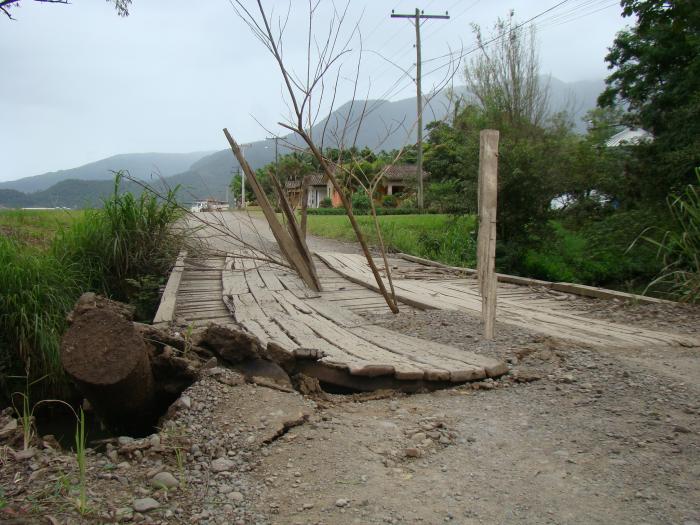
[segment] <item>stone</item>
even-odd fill
[[[175,476],[168,472],[160,472],[151,479],[151,485],[156,488],[161,488],[170,489],[179,486],[179,481],[175,477]]]
[[[335,505],[340,508],[346,507],[349,503],[349,500],[344,498],[341,498],[336,500]]]
[[[226,458],[221,457],[216,459],[211,462],[211,467],[214,472],[227,472],[233,470],[235,466],[234,462]]]
[[[133,503],[133,510],[136,512],[147,512],[159,508],[160,506],[159,502],[151,498],[142,498],[138,499],[135,499]]]
[[[233,491],[228,494],[228,498],[232,501],[237,503],[241,503],[244,499],[244,497],[242,493],[237,491]]]
[[[192,405],[192,402],[190,397],[186,395],[181,395],[177,403],[181,407],[186,409],[190,409]]]
[[[420,449],[413,447],[409,447],[404,450],[406,457],[410,457],[415,458],[420,457],[421,453]]]
[[[673,432],[678,433],[691,433],[691,430],[688,428],[684,426],[676,424],[673,428]]]
[[[314,506],[314,504],[312,503],[304,503],[302,507],[304,511],[305,510],[309,510],[313,508]]]

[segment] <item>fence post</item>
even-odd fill
[[[496,313],[497,283],[495,266],[497,198],[498,180],[497,175],[498,165],[499,130],[481,130],[480,135],[480,149],[478,183],[478,207],[479,227],[477,245],[477,273],[479,281],[479,288],[482,299],[482,319],[484,326],[484,338],[488,340],[493,339]]]

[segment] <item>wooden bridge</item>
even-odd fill
[[[400,334],[377,325],[370,314],[389,312],[362,255],[334,252],[316,252],[315,259],[323,291],[313,292],[289,269],[256,259],[256,253],[248,249],[229,249],[225,256],[181,256],[171,276],[155,322],[177,322],[202,326],[210,322],[241,327],[257,337],[264,346],[273,345],[276,351],[303,358],[303,371],[327,382],[359,389],[405,386],[412,389],[458,383],[501,375],[508,371],[505,363],[468,351]],[[500,282],[498,289],[498,321],[556,338],[590,346],[638,348],[662,345],[698,346],[698,341],[688,337],[593,319],[571,309],[566,303],[543,296],[527,284]],[[479,316],[481,305],[476,281],[461,270],[441,267],[410,257],[389,259],[397,298],[404,308],[456,310]]]

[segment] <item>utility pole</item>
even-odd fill
[[[421,83],[422,64],[421,55],[421,48],[420,29],[421,19],[450,19],[449,15],[447,11],[442,15],[428,15],[416,8],[414,14],[396,14],[392,9],[391,18],[397,18],[410,19],[415,26],[416,42],[416,72],[417,102],[417,157],[416,162],[417,168],[418,192],[418,208],[422,210],[424,206],[423,175],[422,167],[423,161],[423,154],[422,150],[423,140],[423,105]]]

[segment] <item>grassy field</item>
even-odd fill
[[[454,217],[447,215],[392,215],[379,217],[382,233],[386,246],[393,250],[428,258],[448,264],[461,265],[473,265],[475,254],[475,243],[473,233],[475,222],[474,216]],[[355,241],[355,236],[347,216],[341,215],[309,215],[308,220],[308,232],[314,235],[346,241]],[[372,218],[368,216],[358,216],[357,219],[370,244],[378,245],[378,239]]]
[[[0,235],[14,239],[22,243],[45,249],[49,247],[57,231],[62,228],[70,225],[83,216],[83,212],[79,210],[0,210]]]

